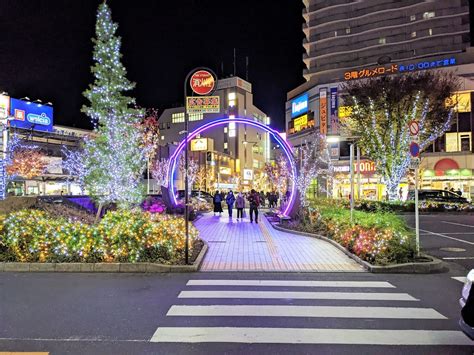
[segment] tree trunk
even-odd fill
[[[99,203],[98,210],[96,216],[96,222],[99,222],[100,219],[103,206],[103,204],[101,203]]]
[[[388,199],[389,201],[393,201],[398,200],[398,189],[399,181],[395,181],[395,179],[391,178],[385,178],[386,183],[385,183],[387,191]]]

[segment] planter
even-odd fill
[[[193,264],[189,265],[169,265],[145,262],[131,263],[38,263],[6,262],[0,263],[0,272],[72,272],[77,273],[81,272],[96,273],[171,273],[198,272],[208,248],[205,242],[202,248]]]
[[[421,256],[432,261],[424,262],[414,262],[397,264],[383,265],[373,265],[361,259],[333,240],[321,235],[310,233],[297,231],[287,228],[283,225],[278,225],[272,224],[273,228],[283,232],[291,233],[316,238],[323,240],[333,245],[362,266],[371,273],[387,273],[426,274],[447,272],[449,270],[444,262],[441,260],[425,254]]]

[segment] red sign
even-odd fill
[[[200,95],[206,95],[210,93],[214,90],[215,84],[215,80],[213,74],[206,70],[198,70],[191,76],[190,83],[191,88],[195,94]]]
[[[410,121],[409,126],[410,133],[413,137],[414,136],[418,135],[419,131],[419,125],[417,121],[413,120],[414,121]]]

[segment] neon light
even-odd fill
[[[175,192],[174,179],[174,175],[179,156],[188,142],[195,138],[196,136],[209,129],[221,125],[228,124],[231,118],[223,118],[215,120],[195,129],[194,131],[189,133],[187,139],[183,139],[171,157],[170,156],[168,173],[169,191],[171,202],[172,200],[176,206],[178,203]],[[232,118],[232,122],[241,124],[245,124],[259,128],[269,133],[277,142],[283,150],[290,164],[292,174],[296,177],[296,166],[294,160],[293,161],[292,149],[288,142],[281,137],[279,132],[259,122],[244,118]],[[287,216],[292,209],[296,196],[296,190],[295,179],[292,179],[290,199],[283,212],[283,214]]]

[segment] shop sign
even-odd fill
[[[207,151],[208,149],[208,139],[206,138],[197,138],[199,139],[195,139],[191,140],[191,151]]]
[[[251,169],[244,169],[243,172],[243,176],[244,180],[253,180],[253,170]]]
[[[308,118],[307,114],[304,115],[299,117],[295,119],[294,120],[294,131],[297,132],[307,128],[308,122]]]
[[[341,118],[346,118],[351,116],[353,110],[352,106],[339,106],[338,111],[338,117]]]
[[[4,119],[7,118],[10,112],[10,97],[5,95],[0,95],[0,119]]]
[[[11,124],[12,127],[31,129],[38,131],[44,131],[51,132],[53,129],[53,108],[49,106],[33,103],[28,101],[24,101],[12,98],[10,101],[10,112],[13,117]]]
[[[320,120],[320,134],[326,135],[327,133],[327,93],[326,88],[322,88],[319,92],[319,102],[320,116],[319,114]]]
[[[446,99],[446,106],[449,107],[453,107],[454,111],[457,112],[462,113],[471,112],[471,92],[463,92],[461,93],[457,93],[451,96],[450,98]]]
[[[207,95],[213,91],[215,87],[216,81],[213,74],[207,70],[198,70],[191,76],[190,81],[190,86],[193,92],[198,95]]]
[[[308,108],[309,98],[308,93],[306,93],[298,97],[291,102],[291,117],[293,118],[308,112]]]
[[[231,175],[231,168],[227,167],[220,167],[219,170],[220,174],[227,175]]]
[[[337,87],[334,87],[330,89],[330,117],[331,133],[334,134],[338,134],[339,132],[339,122],[337,110],[338,100],[338,92]]]
[[[362,160],[359,165],[359,170],[357,167],[357,162],[354,162],[354,172],[356,173],[360,171],[361,174],[372,174],[376,172],[376,167],[374,162],[369,160]],[[349,165],[335,165],[333,168],[334,172],[339,173],[349,173],[350,171]]]
[[[220,113],[220,96],[201,96],[199,97],[186,97],[186,107],[187,113]]]
[[[374,67],[364,68],[358,70],[348,71],[344,73],[344,78],[346,81],[360,79],[382,76],[382,75],[393,74],[423,70],[432,69],[456,65],[456,58],[450,57],[432,61],[423,61],[415,62],[404,64],[396,65],[398,64],[383,65]]]

